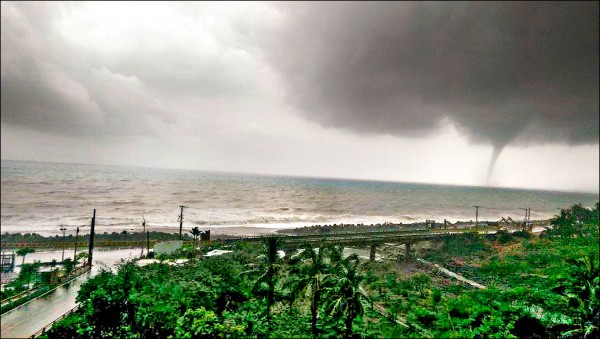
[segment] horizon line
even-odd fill
[[[599,195],[600,191],[566,190],[550,189],[530,187],[494,186],[490,186],[471,184],[463,184],[436,182],[413,182],[392,180],[380,179],[374,179],[350,177],[335,177],[317,176],[301,174],[290,174],[268,173],[233,171],[221,170],[178,167],[164,167],[137,165],[106,164],[77,162],[59,161],[29,160],[7,159],[0,159],[0,161],[10,161],[31,162],[55,164],[67,164],[76,165],[99,166],[141,168],[152,169],[175,170],[188,171],[209,172],[226,174],[249,175],[285,177],[312,179],[331,180],[339,180],[386,183],[409,184],[436,186],[448,186],[457,187],[503,189],[510,190],[536,191],[560,193],[567,193],[586,194]]]

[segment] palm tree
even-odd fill
[[[325,299],[328,300],[328,307],[331,311],[331,315],[339,314],[345,317],[345,336],[350,337],[352,333],[352,324],[354,319],[359,315],[363,313],[363,302],[368,302],[369,298],[366,292],[360,284],[364,277],[358,272],[357,268],[359,261],[357,254],[352,255],[338,262],[336,266],[336,274],[328,276],[326,283],[330,286],[326,291]],[[340,254],[340,250],[334,252]]]
[[[63,262],[62,264],[63,264],[64,271],[67,276],[71,274],[76,266],[78,264],[70,258],[66,258]]]
[[[298,271],[300,278],[295,284],[293,289],[296,293],[301,291],[310,296],[311,304],[310,303],[311,317],[311,331],[314,337],[318,336],[318,330],[316,326],[318,318],[318,310],[324,286],[323,282],[328,270],[328,266],[325,261],[325,249],[321,245],[317,251],[308,244],[302,246],[303,251],[300,256],[300,258],[308,260],[306,265],[303,265]]]
[[[24,260],[26,255],[35,252],[35,249],[27,247],[25,247],[23,248],[16,251],[16,252],[18,256],[22,256],[23,257],[22,261],[22,265],[24,264]]]
[[[266,281],[268,285],[267,300],[267,321],[269,333],[271,330],[271,321],[270,309],[274,302],[274,292],[275,288],[273,279],[275,275],[276,271],[277,251],[279,246],[281,242],[279,237],[268,237],[263,239],[267,256],[268,262],[268,267],[266,272]]]
[[[278,250],[282,242],[281,238],[277,237],[262,237],[266,260],[266,270],[263,265],[264,272],[255,281],[251,290],[255,293],[259,292],[263,289],[263,285],[266,285],[267,293],[267,304],[266,315],[269,333],[271,330],[271,316],[270,311],[271,307],[274,303],[275,297],[275,285],[274,278],[280,266],[278,263]],[[239,274],[242,274],[257,272],[256,268],[253,269]]]
[[[560,214],[551,219],[551,223],[554,227],[553,228],[553,233],[560,235],[563,238],[570,238],[574,233],[575,235],[575,230],[573,224],[573,218],[571,209],[561,209]]]
[[[201,232],[198,227],[194,227],[190,232],[192,235],[194,239],[194,243],[193,256],[194,260],[196,257],[196,249],[197,239],[201,234]]]

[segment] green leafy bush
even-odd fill
[[[426,271],[408,276],[401,263],[372,263],[364,266],[356,256],[344,258],[341,246],[319,249],[305,248],[304,254],[291,259],[280,260],[276,256],[277,245],[265,240],[265,246],[248,243],[235,243],[227,246],[235,253],[191,261],[181,266],[156,263],[139,268],[133,263],[121,263],[115,272],[103,271],[82,285],[77,300],[82,306],[80,310],[59,322],[48,333],[48,337],[267,337],[467,337],[555,337],[563,335],[589,338],[598,336],[599,307],[598,225],[587,223],[596,216],[575,206],[561,219],[566,228],[543,240],[524,232],[513,235],[500,232],[494,237],[484,237],[470,232],[460,237],[445,239],[442,248],[428,253],[454,272],[486,285],[487,289],[478,289]]]

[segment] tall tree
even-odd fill
[[[63,261],[63,265],[64,269],[66,275],[70,275],[76,266],[78,264],[70,258],[68,258]]]
[[[21,283],[22,284],[28,284],[37,277],[37,273],[40,266],[40,265],[39,261],[34,261],[34,263],[30,264],[22,264],[21,269],[19,274],[18,279]]]
[[[277,253],[282,241],[280,237],[266,237],[262,239],[263,242],[267,266],[265,271],[255,282],[253,290],[257,290],[257,288],[263,284],[267,284],[267,304],[266,315],[268,327],[268,331],[271,332],[271,308],[274,303],[275,285],[274,279],[276,275],[279,266],[277,262],[278,260],[278,253]]]
[[[584,230],[584,226],[587,224],[597,224],[598,216],[598,202],[596,205],[596,210],[592,209],[588,209],[579,204],[574,205],[570,208],[565,209],[561,209],[560,214],[551,219],[551,223],[553,226],[552,233],[556,234],[564,238],[569,238],[575,236],[573,235],[583,236]]]
[[[350,337],[352,333],[352,323],[357,316],[363,313],[363,302],[368,302],[369,298],[366,292],[360,284],[364,277],[358,270],[358,266],[359,260],[357,254],[353,254],[348,257],[339,261],[335,267],[336,275],[329,275],[326,283],[330,287],[325,290],[326,295],[324,297],[328,302],[327,308],[330,310],[330,316],[340,315],[344,317],[345,329],[344,337]],[[333,252],[340,254],[340,250]]]
[[[22,265],[24,264],[24,260],[26,255],[35,252],[35,249],[27,247],[25,247],[23,248],[16,251],[18,252],[16,252],[18,256],[22,256],[23,257],[22,261]]]
[[[194,241],[193,256],[194,260],[196,257],[197,238],[201,235],[201,232],[198,227],[194,227],[190,232],[192,234]]]

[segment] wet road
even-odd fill
[[[1,316],[1,327],[0,338],[22,338],[30,336],[62,315],[77,305],[75,299],[82,283],[92,276],[98,273],[101,267],[114,267],[115,264],[122,259],[130,259],[140,254],[140,248],[132,248],[130,249],[108,250],[96,249],[94,253],[94,265],[91,272],[86,273],[74,280],[58,288],[54,291],[6,313]],[[62,251],[46,251],[44,252],[37,252],[26,256],[26,263],[36,260],[50,261],[54,258],[60,260]]]

